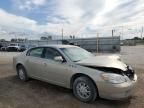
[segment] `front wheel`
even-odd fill
[[[97,98],[98,94],[97,90],[95,86],[91,80],[92,79],[90,79],[87,77],[86,77],[82,76],[84,77],[79,77],[74,81],[73,86],[73,92],[76,97],[80,100],[84,102],[92,102]]]
[[[25,68],[21,65],[20,64],[17,68],[17,74],[20,80],[25,81],[29,80],[28,79],[28,78]]]

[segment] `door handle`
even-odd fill
[[[75,68],[77,67],[73,65],[69,65],[70,67]]]

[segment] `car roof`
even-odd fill
[[[37,47],[48,47],[61,48],[67,48],[72,47],[76,47],[78,46],[70,45],[42,45]]]

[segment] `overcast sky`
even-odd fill
[[[123,31],[125,34],[123,32],[123,37],[127,38],[128,37],[135,36],[135,31],[139,36],[142,25],[143,27],[144,21],[144,0],[1,0],[0,3],[0,26],[3,26],[17,30],[24,30],[33,31],[39,33],[46,32],[58,34],[61,34],[61,30],[63,27],[64,31],[64,35],[79,35],[88,36],[85,34],[94,34],[94,35],[98,32],[99,32],[101,36],[111,35],[111,29],[115,29],[115,35],[121,35]],[[5,32],[4,30],[0,29],[1,34]]]

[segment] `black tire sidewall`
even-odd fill
[[[90,79],[87,77],[79,77],[74,81],[73,86],[73,92],[76,98],[77,98],[83,102],[89,103],[95,101],[96,97],[97,99],[98,94],[97,90],[95,86],[91,80],[92,79]],[[76,90],[76,87],[79,82],[84,82],[85,83],[90,87],[91,93],[90,97],[86,99],[79,97]]]
[[[29,80],[28,79],[28,78],[25,68],[21,65],[19,66],[18,66],[17,70],[17,74],[20,80],[25,81]],[[22,69],[24,74],[24,79],[21,79],[19,75],[19,70]]]

